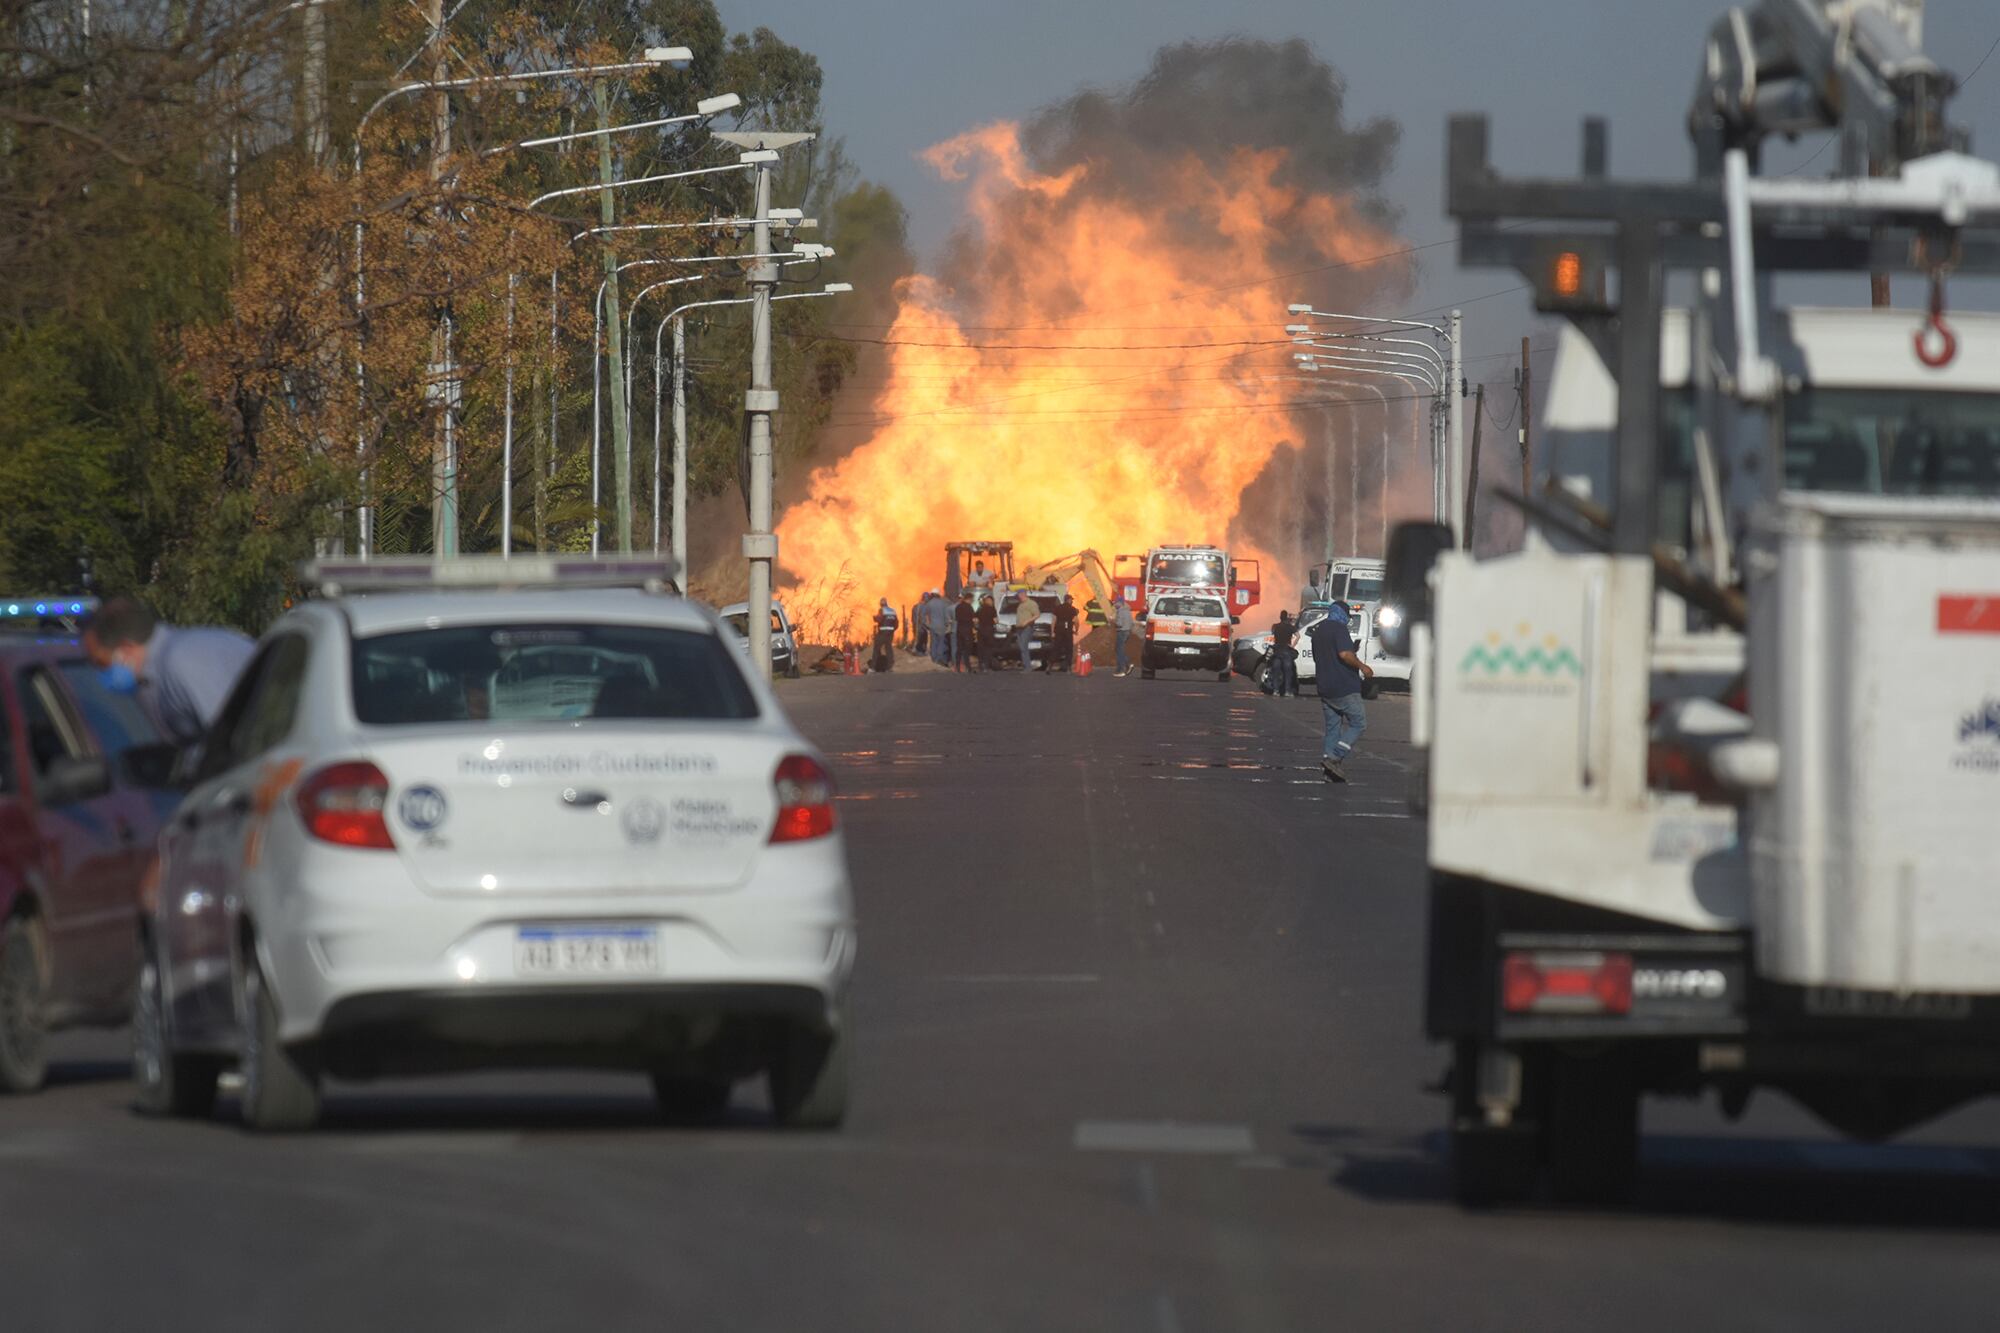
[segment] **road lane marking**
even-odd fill
[[[1139,1152],[1171,1154],[1244,1156],[1255,1153],[1255,1139],[1249,1127],[1243,1124],[1160,1121],[1078,1121],[1074,1129],[1073,1148],[1080,1151]]]

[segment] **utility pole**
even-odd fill
[[[430,398],[438,405],[433,427],[433,551],[439,558],[457,555],[457,525],[455,412],[458,398],[453,359],[452,312],[447,299],[433,335],[433,380]],[[451,151],[451,120],[449,94],[441,87],[433,96],[433,130],[431,138],[430,173],[433,184],[442,178],[443,162]],[[443,84],[451,77],[445,50],[443,0],[426,0],[426,17],[431,25],[432,81]]]
[[[1473,427],[1471,444],[1467,462],[1466,481],[1463,501],[1464,539],[1461,549],[1472,550],[1476,513],[1476,498],[1484,388],[1483,384],[1478,387],[1473,409]]]
[[[1449,360],[1447,389],[1449,418],[1447,511],[1454,519],[1467,512],[1466,500],[1468,492],[1463,417],[1462,312],[1454,308],[1449,316]],[[1469,531],[1463,534],[1461,549],[1470,549],[1471,535]]]
[[[1533,464],[1531,434],[1532,392],[1532,376],[1529,335],[1521,337],[1521,360],[1518,383],[1519,441],[1521,472],[1521,491],[1524,496],[1532,493]]]
[[[672,321],[673,343],[673,477],[671,545],[678,589],[684,596],[687,590],[687,440],[684,320],[677,316]]]
[[[770,302],[778,279],[778,266],[772,257],[755,258],[749,274],[752,297],[752,378],[744,403],[748,417],[750,462],[749,529],[743,539],[743,551],[749,563],[749,640],[752,662],[767,681],[771,677],[771,608],[778,540],[773,529],[773,480],[772,417],[780,403],[773,381]],[[781,149],[812,140],[812,133],[737,131],[714,136],[743,150],[741,160],[756,168],[753,255],[770,256],[771,175]]]
[[[612,406],[614,458],[613,462],[618,551],[623,554],[632,552],[632,510],[629,419],[624,394],[613,389]],[[604,188],[600,192],[600,215],[603,226],[615,226],[614,184],[615,172],[610,136],[610,109],[607,85],[600,79],[593,88],[599,131],[599,175]],[[608,355],[619,382],[623,379],[624,359],[616,251],[608,240],[602,248],[606,274],[608,311]],[[593,535],[599,527],[597,516],[593,513]]]

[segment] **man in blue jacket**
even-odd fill
[[[1322,769],[1330,782],[1347,782],[1343,765],[1366,728],[1366,716],[1361,692],[1364,679],[1373,678],[1373,670],[1361,660],[1348,628],[1349,608],[1344,602],[1334,601],[1326,617],[1310,631],[1316,667],[1316,687],[1322,704],[1324,719]]]
[[[253,641],[236,630],[217,627],[171,627],[159,622],[150,608],[130,597],[113,597],[102,604],[83,627],[82,644],[86,656],[98,669],[104,685],[113,692],[138,695],[155,716],[168,739],[183,746],[201,738],[219,713],[255,648]]]

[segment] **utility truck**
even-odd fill
[[[1918,6],[1888,1],[1763,0],[1712,29],[1690,120],[1696,170],[1688,181],[1624,183],[1606,177],[1603,126],[1587,122],[1581,179],[1508,179],[1489,165],[1483,118],[1456,117],[1449,129],[1448,196],[1466,263],[1519,269],[1545,310],[1567,317],[1547,405],[1551,484],[1514,500],[1533,523],[1521,552],[1476,561],[1439,525],[1403,525],[1391,538],[1386,594],[1417,664],[1412,729],[1423,757],[1429,872],[1426,1030],[1447,1047],[1452,1182],[1468,1204],[1521,1200],[1544,1181],[1557,1201],[1615,1201],[1635,1184],[1642,1097],[1713,1093],[1732,1116],[1760,1089],[1786,1093],[1843,1134],[1880,1140],[2000,1086],[2000,317],[1948,314],[1946,274],[2000,272],[2000,170],[1971,156],[1944,111],[1955,81],[1921,53]],[[1845,273],[1859,297],[1869,273],[1920,275],[1925,309],[1782,309],[1774,299],[1774,274]],[[1839,135],[1834,179],[1755,174],[1765,138],[1819,129]],[[1691,274],[1689,308],[1665,310],[1667,274]]]

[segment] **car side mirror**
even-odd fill
[[[152,790],[177,790],[185,787],[184,748],[168,741],[131,746],[121,754],[119,762],[125,781],[133,787]]]
[[[1395,625],[1379,625],[1382,645],[1386,652],[1395,656],[1408,656],[1410,626],[1430,620],[1433,611],[1428,577],[1439,556],[1456,545],[1450,526],[1441,523],[1412,521],[1398,524],[1391,532],[1387,549],[1382,605],[1395,607],[1400,614]]]
[[[1241,625],[1241,617],[1236,615],[1230,615],[1230,623],[1233,625]]]
[[[77,757],[61,755],[52,761],[47,771],[36,782],[36,794],[43,803],[52,806],[66,805],[105,795],[111,788],[111,772],[109,762],[100,756]]]

